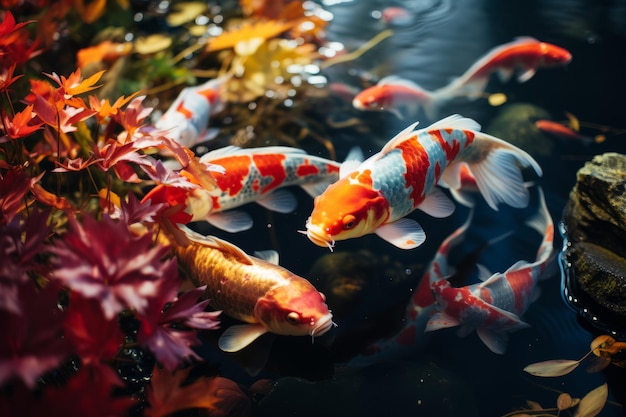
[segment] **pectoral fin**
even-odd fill
[[[449,216],[455,211],[455,205],[439,188],[435,188],[427,195],[425,199],[417,208],[435,218],[444,218]]]
[[[222,230],[232,233],[234,233],[247,230],[251,228],[253,224],[253,220],[247,213],[240,211],[236,211],[219,212],[210,214],[206,219],[208,223]]]
[[[508,343],[508,333],[499,333],[485,329],[480,328],[476,330],[481,341],[493,352],[497,354],[504,354]]]
[[[261,324],[245,324],[241,325],[234,325],[229,327],[220,337],[218,341],[218,345],[221,350],[228,352],[235,352],[243,349],[263,334],[267,333],[267,329]]]
[[[297,201],[294,195],[290,192],[286,190],[276,190],[264,196],[256,201],[260,205],[264,207],[269,210],[281,213],[289,213],[295,210],[297,205]]]
[[[420,225],[414,220],[406,218],[403,218],[396,221],[382,225],[375,230],[375,234],[395,246],[402,249],[412,249],[421,245],[425,241],[426,237],[425,233]]]
[[[459,326],[461,322],[455,318],[441,312],[439,312],[432,315],[432,316],[428,322],[425,330],[426,332],[431,331],[438,330],[444,328]]]

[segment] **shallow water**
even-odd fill
[[[435,332],[408,357],[396,358],[364,368],[345,367],[345,363],[371,340],[386,335],[401,324],[404,305],[440,241],[463,222],[468,211],[461,206],[449,219],[434,219],[418,212],[410,215],[420,221],[429,238],[423,246],[410,251],[401,251],[372,236],[338,243],[335,254],[366,250],[379,260],[382,274],[367,284],[358,301],[336,319],[338,327],[314,342],[297,338],[276,338],[267,368],[257,377],[248,376],[231,358],[212,351],[225,365],[225,375],[246,384],[262,377],[281,380],[272,396],[259,404],[262,415],[360,415],[401,415],[422,411],[422,415],[433,415],[438,408],[442,415],[479,415],[501,416],[533,399],[546,407],[554,406],[559,391],[580,397],[608,380],[611,401],[624,402],[623,370],[610,367],[602,373],[587,374],[583,367],[564,377],[539,379],[521,371],[529,363],[552,359],[578,359],[588,352],[591,340],[597,335],[562,299],[561,278],[555,258],[549,277],[540,282],[541,295],[523,317],[532,327],[512,333],[505,355],[492,354],[474,334],[460,339],[452,328]],[[395,34],[355,61],[330,67],[325,73],[330,80],[360,87],[366,77],[374,79],[394,73],[430,89],[441,87],[460,74],[489,49],[519,36],[531,36],[567,48],[575,58],[566,68],[540,70],[528,83],[490,81],[487,92],[504,92],[510,101],[503,107],[492,107],[484,100],[455,102],[444,109],[448,114],[457,112],[478,121],[488,133],[490,124],[508,105],[526,103],[542,108],[558,121],[568,111],[583,121],[624,129],[626,85],[623,81],[623,69],[626,62],[626,2],[553,1],[414,1],[395,3],[409,10],[413,17],[410,24],[391,26]],[[318,287],[330,286],[325,277],[309,275],[314,263],[329,252],[314,246],[294,230],[301,230],[313,204],[310,198],[298,189],[299,209],[287,215],[271,213],[255,207],[245,208],[256,218],[253,230],[235,235],[230,240],[250,252],[272,246],[280,252],[282,265],[310,279]],[[530,151],[545,171],[538,183],[544,189],[551,214],[557,225],[579,168],[594,155],[609,151],[626,152],[626,136],[608,136],[605,143],[586,145],[542,136]],[[335,15],[327,35],[352,50],[387,27],[376,16],[390,1],[328,1],[325,7]],[[373,134],[360,136],[340,133],[333,139],[340,158],[356,143],[368,152],[376,152],[390,137],[413,120],[400,120],[388,113],[367,114],[364,119]],[[494,270],[502,270],[520,259],[533,260],[540,237],[532,233],[519,233],[481,252],[479,260]],[[518,221],[521,211],[503,209],[496,214],[485,205],[479,205],[467,252],[471,252],[478,238],[499,235]],[[600,416],[618,416],[624,411],[617,405],[608,403]],[[405,374],[429,376],[436,370],[441,373],[435,382]],[[448,392],[449,400],[434,399],[435,392]],[[557,253],[562,241],[557,231],[555,243]],[[365,116],[355,110],[352,115]]]

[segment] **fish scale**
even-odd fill
[[[212,307],[218,310],[223,310],[230,316],[240,320],[253,323],[257,321],[252,313],[258,299],[275,287],[288,284],[290,279],[297,278],[284,269],[260,260],[257,260],[265,267],[261,270],[254,265],[248,265],[238,262],[231,256],[219,250],[198,245],[191,244],[184,247],[178,245],[175,250],[181,266],[188,276],[196,286],[207,285],[206,295]]]

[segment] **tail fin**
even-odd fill
[[[529,194],[521,172],[521,167],[532,167],[538,176],[542,175],[541,167],[528,153],[505,141],[481,132],[475,132],[474,143],[467,150],[461,159],[465,163],[475,180],[477,187],[487,202],[494,210],[498,210],[498,204],[503,203],[516,208],[522,208],[528,206]],[[448,184],[458,183],[459,171],[463,164],[453,164],[443,172],[443,180]]]

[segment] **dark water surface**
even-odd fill
[[[408,298],[439,243],[463,222],[468,210],[458,205],[457,211],[447,219],[433,219],[422,213],[411,214],[422,224],[429,238],[421,248],[404,252],[372,236],[338,243],[333,256],[365,249],[386,262],[360,298],[337,318],[338,327],[311,344],[310,339],[276,338],[267,369],[254,379],[233,363],[231,378],[247,383],[261,376],[280,380],[274,393],[260,404],[261,415],[319,416],[324,415],[428,415],[501,416],[533,399],[546,407],[554,407],[560,391],[579,398],[608,380],[610,401],[623,402],[626,373],[612,366],[600,373],[586,373],[583,366],[565,377],[540,379],[521,371],[529,363],[552,359],[577,359],[589,352],[589,344],[597,334],[564,303],[561,294],[561,279],[555,258],[549,279],[540,282],[541,295],[523,317],[532,327],[512,333],[505,355],[495,355],[473,334],[460,339],[453,328],[434,332],[412,355],[359,368],[344,365],[371,338],[388,334],[398,327]],[[520,36],[530,36],[567,48],[574,56],[567,68],[541,70],[528,82],[520,84],[513,80],[503,85],[494,77],[486,90],[506,93],[510,101],[503,107],[492,107],[484,100],[454,102],[444,110],[476,119],[488,133],[491,121],[508,106],[525,102],[544,109],[556,120],[563,120],[565,111],[575,115],[582,121],[626,129],[626,71],[626,1],[517,1],[443,0],[390,2],[357,0],[328,2],[324,7],[335,14],[327,35],[352,50],[387,27],[372,13],[395,4],[413,12],[413,24],[392,27],[395,34],[355,61],[330,67],[324,74],[332,81],[363,87],[364,77],[379,78],[392,73],[414,81],[428,89],[438,89],[460,74],[491,48]],[[308,274],[315,262],[329,251],[314,246],[299,233],[312,207],[312,200],[301,192],[298,211],[284,216],[250,208],[255,219],[254,230],[233,236],[232,241],[247,251],[266,249],[269,241],[280,252],[282,265],[310,279],[317,287],[325,287],[324,277]],[[542,136],[534,150],[527,149],[545,170],[540,182],[556,226],[580,167],[595,155],[610,151],[626,153],[626,135],[608,136],[605,143],[586,145]],[[391,136],[414,120],[400,120],[388,113],[367,114],[366,122],[375,135],[333,138],[341,158],[353,144],[360,144],[367,152],[376,152]],[[493,270],[503,270],[520,259],[533,260],[541,237],[526,233],[513,236],[481,253],[481,261]],[[480,203],[476,212],[474,236],[496,236],[519,222],[521,212],[505,208],[496,213]],[[600,416],[619,416],[624,412],[620,406],[608,403]],[[390,269],[405,271],[404,278],[388,273]],[[556,253],[562,242],[556,231]]]

